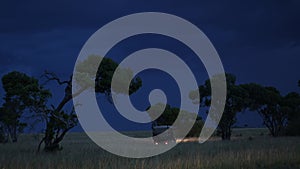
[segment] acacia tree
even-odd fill
[[[265,87],[258,84],[252,83],[248,83],[250,84],[243,84],[242,87],[246,90],[247,90],[249,96],[248,100],[248,104],[247,106],[250,110],[255,111],[257,111],[260,116],[262,117],[264,125],[269,129],[271,135],[275,137],[283,134],[285,128],[287,123],[288,113],[288,112],[290,108],[288,104],[287,100],[290,96],[284,97],[282,97],[280,93],[276,88],[272,87]]]
[[[45,104],[38,103],[33,107],[35,112],[46,124],[44,136],[40,142],[38,146],[38,152],[42,143],[45,143],[44,150],[50,152],[60,150],[63,148],[59,145],[68,131],[77,125],[77,118],[75,114],[72,110],[70,112],[63,110],[65,106],[72,98],[72,92],[71,87],[72,79],[67,80],[62,82],[54,73],[45,72],[44,77],[49,81],[56,81],[60,85],[65,86],[64,95],[62,99],[57,106],[51,105],[50,107]],[[74,94],[78,95],[79,93]]]
[[[100,65],[101,66],[97,65],[100,57],[92,55],[85,60],[79,63],[76,68],[76,80],[79,84],[76,93],[72,93],[72,75],[68,80],[62,81],[55,73],[45,72],[43,76],[46,80],[46,82],[52,81],[56,81],[58,85],[65,86],[65,92],[64,96],[57,106],[52,105],[50,108],[42,104],[38,104],[35,108],[35,112],[40,112],[45,119],[46,123],[46,127],[45,134],[38,147],[39,151],[41,146],[43,142],[45,145],[44,150],[52,152],[54,151],[61,150],[60,142],[61,142],[68,131],[77,125],[78,121],[77,117],[74,112],[74,108],[68,111],[64,110],[66,106],[72,99],[80,94],[85,90],[92,88],[94,88],[96,93],[101,93],[106,95],[109,101],[111,101],[111,82],[114,72],[119,65],[111,59],[104,57]],[[130,90],[129,95],[135,92],[141,87],[142,83],[140,78],[133,78],[130,70],[127,69],[123,71],[127,78],[133,79],[130,84]],[[98,70],[96,74],[96,78],[93,78],[92,75],[95,70]]]
[[[27,125],[24,123],[22,123],[20,119],[26,110],[27,110],[32,106],[34,101],[36,96],[45,96],[45,99],[51,94],[41,86],[39,85],[38,80],[32,77],[27,76],[26,74],[14,71],[7,74],[2,77],[2,81],[3,87],[5,91],[5,95],[4,100],[5,102],[0,110],[0,127],[1,129],[3,142],[7,142],[9,137],[11,138],[12,142],[16,142],[18,133],[23,131],[23,128]]]
[[[232,127],[236,122],[236,114],[241,111],[245,109],[245,100],[243,99],[247,98],[247,93],[240,85],[236,85],[236,77],[232,74],[228,74],[228,73],[224,76],[226,76],[227,96],[224,111],[220,121],[218,125],[217,132],[217,133],[221,135],[223,141],[224,140],[230,140],[231,138]],[[201,107],[210,107],[211,109],[215,109],[211,106],[211,82],[209,81],[213,81],[215,84],[224,85],[225,82],[220,81],[219,75],[215,75],[212,79],[209,79],[205,81],[204,85],[199,86],[200,100],[196,100],[194,99],[198,97],[195,97],[198,92],[199,91],[191,91],[189,96],[191,100],[195,103],[199,103]],[[219,100],[216,102],[220,102]]]

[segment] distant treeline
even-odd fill
[[[91,56],[86,60],[81,62],[76,69],[77,77],[81,78],[79,85],[78,93],[72,93],[72,74],[68,80],[62,80],[54,73],[46,71],[40,79],[26,75],[25,73],[14,71],[7,74],[2,77],[2,84],[5,92],[3,105],[0,108],[0,143],[5,143],[9,141],[17,142],[18,138],[18,134],[22,132],[29,122],[21,122],[25,112],[30,112],[29,116],[31,123],[41,122],[45,123],[45,127],[43,131],[44,136],[41,140],[38,146],[38,151],[43,143],[45,151],[55,151],[63,149],[60,144],[67,132],[78,124],[78,119],[73,109],[67,110],[66,105],[81,92],[93,86],[95,89],[96,93],[104,94],[111,103],[111,81],[113,74],[118,66],[118,64],[109,58],[103,58],[97,72],[96,79],[89,75],[93,68],[97,66],[97,56]],[[236,77],[231,74],[226,74],[227,95],[224,112],[218,127],[217,131],[224,141],[231,139],[231,130],[236,121],[236,114],[245,110],[257,111],[262,118],[265,126],[269,129],[271,135],[275,137],[285,135],[300,135],[300,96],[298,92],[293,92],[283,95],[274,87],[268,86],[263,86],[255,83],[241,84],[236,84]],[[221,85],[226,82],[219,81],[218,74],[211,79],[206,80],[204,84],[199,86],[199,88],[191,91],[189,96],[192,102],[203,107],[211,107],[211,82],[216,81],[216,83]],[[48,102],[53,94],[50,90],[45,87],[48,81],[55,81],[60,86],[64,87],[64,94],[60,101],[56,106]],[[168,105],[161,117],[155,121],[163,125],[170,125],[174,122],[179,110]],[[198,136],[204,123],[199,116],[194,126],[188,136]],[[131,80],[129,95],[135,92],[142,86],[141,78],[137,77]],[[122,77],[132,79],[134,74],[128,69],[121,70]],[[120,93],[123,93],[122,81],[120,81],[120,88],[113,89]],[[300,80],[297,85],[300,87]],[[200,93],[200,97],[196,94]]]

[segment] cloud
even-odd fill
[[[201,2],[196,0],[188,1],[169,0],[163,1],[137,1],[135,2],[127,0],[122,1],[110,0],[82,2],[69,0],[65,1],[54,0],[52,1],[44,1],[30,0],[25,2],[13,0],[4,2],[0,5],[0,18],[1,22],[0,33],[0,58],[1,72],[6,70],[6,68],[21,67],[30,67],[35,74],[39,74],[45,69],[55,70],[66,76],[72,72],[72,67],[81,48],[90,35],[102,26],[112,20],[125,15],[138,12],[153,11],[164,12],[177,15],[186,19],[198,26],[210,39],[218,51],[222,59],[226,66],[225,70],[234,70],[238,74],[244,75],[238,71],[249,65],[243,61],[248,59],[252,63],[251,67],[259,67],[263,64],[254,61],[263,57],[265,61],[271,57],[277,58],[269,61],[275,64],[280,63],[280,58],[284,58],[288,59],[295,55],[293,51],[288,48],[298,48],[300,37],[300,25],[298,21],[300,20],[300,1],[294,0],[288,0],[284,1],[276,0],[250,1],[239,1],[235,0],[227,1],[220,1],[222,0]],[[293,58],[293,62],[300,62],[300,60]],[[247,74],[256,74],[249,70]],[[274,72],[279,72],[282,70],[274,70]],[[292,67],[285,67],[288,69]]]
[[[171,13],[186,18],[201,28],[209,35],[220,39],[223,38],[223,34],[229,34],[234,36],[228,37],[228,42],[233,46],[254,46],[269,47],[286,44],[299,44],[300,34],[300,25],[298,22],[300,19],[300,1],[294,0],[290,0],[282,1],[278,0],[248,1],[239,1],[235,0],[227,1],[220,1],[222,0],[201,2],[196,0],[190,1],[175,1],[171,0],[163,1],[128,1],[107,0],[99,1],[95,0],[87,2],[79,1],[61,1],[57,0],[49,1],[39,1],[33,0],[24,2],[11,0],[1,4],[0,11],[0,18],[2,22],[0,32],[5,33],[27,33],[48,31],[60,29],[97,29],[106,23],[121,16],[138,12],[151,11],[155,11]]]

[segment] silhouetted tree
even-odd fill
[[[281,96],[280,92],[275,88],[273,87],[264,87],[258,84],[252,83],[248,83],[250,84],[243,84],[242,87],[246,90],[247,90],[249,96],[248,101],[248,107],[253,111],[257,111],[260,116],[262,117],[264,125],[268,128],[271,134],[271,135],[275,137],[283,134],[287,123],[288,114],[289,108],[286,101],[284,100],[288,98],[286,98]]]
[[[43,138],[39,144],[38,149],[39,150],[42,143],[46,144],[43,150],[51,152],[61,150],[60,142],[61,142],[68,131],[77,125],[78,121],[73,108],[69,111],[64,110],[65,106],[75,97],[79,95],[85,90],[96,87],[95,88],[96,93],[102,93],[106,95],[109,101],[111,97],[111,82],[114,72],[119,65],[111,59],[104,57],[100,65],[101,66],[97,65],[100,57],[92,55],[85,60],[81,62],[77,65],[75,73],[76,73],[75,79],[78,85],[78,88],[75,93],[72,93],[72,75],[68,80],[62,81],[56,74],[49,72],[45,72],[43,76],[47,81],[56,81],[58,85],[65,86],[65,92],[64,96],[57,106],[51,106],[51,108],[45,108],[44,105],[37,109],[44,113],[43,116],[46,117],[46,127],[45,134]],[[129,95],[135,92],[141,87],[142,83],[140,78],[132,78],[132,72],[128,69],[126,69],[124,74],[128,78],[133,79],[130,84],[130,89]],[[95,70],[98,70],[95,79],[92,76]]]
[[[209,79],[205,81],[204,85],[199,86],[200,99],[199,101],[195,100],[195,95],[198,91],[191,91],[190,95],[190,99],[192,99],[194,103],[195,103],[199,102],[202,107],[210,107],[211,105],[211,87],[210,80],[214,82],[216,84],[222,85],[226,85],[227,87],[227,96],[224,111],[218,126],[217,132],[221,135],[223,141],[224,140],[230,140],[232,131],[231,129],[234,124],[235,124],[236,120],[236,114],[241,111],[246,108],[244,107],[246,106],[244,98],[247,98],[247,93],[243,88],[238,85],[236,85],[236,78],[234,75],[230,74],[226,74],[226,84],[224,84],[225,82],[220,81],[219,75],[214,76],[212,79]]]
[[[77,125],[78,121],[76,115],[72,109],[70,112],[63,110],[64,106],[72,99],[72,81],[71,77],[65,81],[60,80],[54,73],[46,72],[45,71],[44,76],[48,81],[56,81],[60,85],[65,86],[64,95],[62,99],[57,106],[52,105],[49,107],[44,104],[37,104],[35,107],[35,112],[44,120],[46,124],[45,134],[40,142],[38,148],[38,152],[42,143],[45,143],[44,150],[50,152],[60,150],[63,148],[59,145],[68,131]],[[75,96],[81,93],[75,93],[74,96]],[[83,91],[84,89],[80,90]]]
[[[39,99],[42,96],[48,97],[50,94],[47,90],[43,89],[43,87],[39,85],[38,80],[32,77],[30,77],[23,73],[14,71],[7,74],[2,77],[2,81],[3,87],[5,91],[5,95],[4,99],[5,101],[0,110],[0,121],[1,125],[0,126],[2,133],[3,140],[4,142],[8,141],[9,135],[13,143],[17,141],[17,133],[22,132],[26,124],[21,122],[20,119],[26,109],[29,110],[37,100],[36,99],[38,95]]]

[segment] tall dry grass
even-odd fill
[[[0,169],[94,169],[98,168],[109,169],[121,169],[125,168],[134,169],[179,169],[183,168],[198,169],[264,169],[268,168],[273,169],[300,169],[300,137],[290,137],[272,138],[262,131],[241,130],[234,130],[232,141],[221,141],[214,139],[203,144],[199,144],[194,142],[182,143],[178,145],[173,149],[161,155],[149,158],[141,159],[132,159],[116,156],[107,152],[96,145],[83,133],[72,133],[67,136],[63,143],[63,151],[51,154],[47,153],[36,153],[38,139],[30,135],[25,135],[21,136],[19,142],[15,144],[8,144],[0,145]]]

